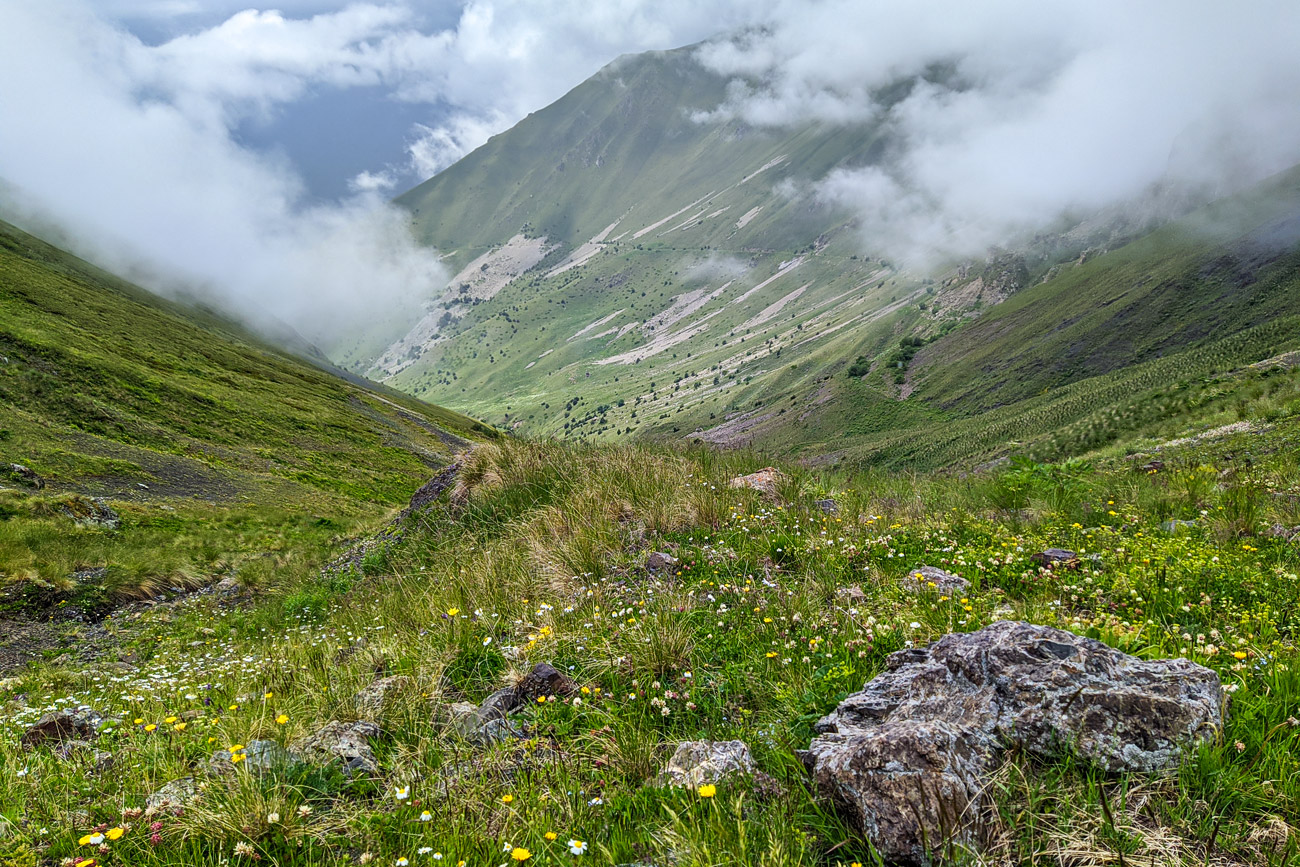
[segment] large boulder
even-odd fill
[[[671,758],[660,772],[659,784],[695,788],[705,784],[717,783],[729,777],[754,774],[755,764],[748,746],[741,740],[719,741],[688,741],[680,744]]]
[[[326,765],[338,762],[347,776],[353,773],[374,774],[380,769],[368,741],[380,735],[379,726],[373,722],[363,720],[347,723],[332,719],[318,730],[290,744],[289,749],[290,754],[312,764]]]
[[[901,863],[926,863],[950,841],[973,843],[987,776],[999,752],[1011,744],[1043,758],[1071,752],[1106,771],[1159,771],[1174,767],[1183,751],[1212,737],[1222,727],[1224,694],[1215,672],[1184,659],[1147,661],[1119,652],[1102,643],[1049,627],[1005,620],[970,634],[950,634],[929,646],[892,653],[883,672],[815,725],[817,733],[805,758],[820,792],[834,801],[866,833],[886,860]]]

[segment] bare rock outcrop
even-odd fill
[[[950,841],[977,844],[984,786],[999,753],[1010,744],[1045,758],[1070,752],[1106,771],[1161,771],[1175,766],[1184,750],[1210,738],[1222,727],[1224,694],[1215,672],[1184,659],[1147,661],[1116,651],[1103,643],[1054,628],[1004,620],[969,634],[949,634],[930,646],[892,653],[885,670],[816,724],[817,735],[804,757],[819,790],[860,826],[886,860],[897,863],[926,863]]]

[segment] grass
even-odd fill
[[[35,491],[7,473],[0,480],[0,615],[95,619],[122,602],[182,592],[232,575],[253,586],[317,570],[332,542],[375,527],[459,447],[494,433],[473,420],[275,351],[254,335],[208,311],[162,301],[12,227],[0,223],[0,401],[6,408],[0,432],[0,467],[19,462],[41,475],[47,487]],[[122,517],[116,530],[77,525],[73,520],[97,497]]]
[[[1185,656],[1216,669],[1233,695],[1227,727],[1170,776],[1106,775],[1073,761],[1010,755],[993,781],[982,854],[951,849],[950,860],[966,863],[1288,863],[1300,817],[1300,697],[1294,624],[1300,554],[1269,528],[1297,523],[1298,425],[1289,417],[1267,429],[1164,449],[1164,469],[1148,473],[1114,453],[1052,466],[1026,460],[998,473],[966,477],[788,468],[780,503],[726,487],[727,478],[756,466],[749,454],[506,441],[479,446],[468,458],[457,487],[351,573],[293,579],[242,604],[201,595],[173,611],[107,621],[128,664],[110,668],[57,658],[0,683],[6,734],[0,745],[0,809],[13,849],[53,862],[88,852],[107,864],[359,863],[501,862],[503,845],[529,851],[528,863],[626,863],[649,858],[701,865],[873,863],[872,846],[811,792],[793,751],[807,745],[813,721],[879,671],[891,651],[1008,617],[1055,624],[1144,657]],[[201,798],[184,811],[140,815],[145,795],[166,781],[195,773],[215,748],[263,737],[286,743],[328,719],[353,717],[352,693],[388,673],[412,678],[383,712],[379,775],[357,779],[314,769],[263,779],[243,773],[207,777]],[[473,747],[441,722],[448,702],[480,699],[539,660],[567,670],[581,688],[575,700],[543,702],[519,712],[529,738],[493,747]],[[753,750],[762,775],[720,785],[714,797],[657,787],[652,780],[677,741],[741,737]],[[86,703],[119,720],[96,747],[114,756],[113,773],[95,773],[90,753],[68,760],[16,748],[13,735],[47,708]],[[973,585],[962,599],[905,592],[899,579],[920,562],[958,571]],[[1055,573],[1034,567],[1028,555],[1050,545],[1083,553],[1085,569]],[[124,827],[124,835],[98,854],[76,840],[96,827]],[[673,574],[647,575],[642,564],[652,550],[673,550],[680,561]],[[840,506],[833,517],[814,504],[830,493]],[[166,719],[199,712],[181,731]],[[570,855],[568,839],[587,843],[585,856]],[[1170,516],[1194,523],[1163,530]]]

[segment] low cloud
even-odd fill
[[[867,247],[916,264],[975,253],[1069,212],[1086,213],[1142,195],[1155,184],[1182,186],[1209,195],[1225,193],[1300,161],[1300,114],[1294,104],[1300,89],[1300,56],[1293,44],[1300,27],[1300,6],[1285,1],[1227,5],[1207,0],[1176,0],[1138,4],[1110,0],[1082,3],[1000,0],[990,3],[829,0],[818,3],[782,3],[743,37],[709,44],[698,53],[702,64],[733,79],[727,100],[705,119],[738,118],[761,127],[784,127],[812,122],[835,124],[884,123],[896,145],[881,164],[842,169],[816,182],[812,194],[858,213]],[[907,77],[920,82],[902,98],[888,88]]]

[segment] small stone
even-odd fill
[[[831,515],[835,515],[839,513],[839,509],[837,501],[832,498],[823,498],[815,501],[815,505],[819,508],[821,512]]]
[[[103,719],[102,715],[92,710],[64,710],[47,714],[42,717],[21,736],[20,743],[29,748],[50,742],[60,744],[69,741],[92,741],[97,739]]]
[[[520,704],[527,704],[552,696],[564,697],[573,694],[577,689],[570,678],[551,665],[545,662],[536,664],[530,672],[516,684],[515,691]]]
[[[1057,548],[1049,548],[1031,555],[1031,560],[1041,566],[1051,568],[1059,565],[1063,565],[1069,568],[1077,568],[1079,560],[1075,552]]]
[[[15,463],[10,463],[7,468],[7,475],[14,481],[38,490],[45,488],[45,481],[41,476],[31,469],[26,466]]]
[[[741,740],[725,741],[688,741],[680,744],[671,758],[661,771],[657,781],[661,785],[696,788],[705,784],[712,784],[737,775],[752,775],[756,767],[748,746]]]
[[[678,559],[671,554],[666,552],[653,552],[647,557],[646,567],[647,571],[655,572],[672,569],[679,563]]]
[[[296,758],[274,741],[260,739],[250,740],[242,752],[244,759],[238,762],[232,762],[232,753],[228,750],[223,749],[215,751],[210,758],[208,765],[209,772],[221,774],[240,769],[260,774],[268,773],[285,769],[297,763]]]
[[[914,593],[919,593],[929,591],[950,595],[963,592],[969,589],[969,582],[962,577],[932,566],[924,565],[910,571],[905,577],[902,583],[904,589]]]
[[[194,777],[183,777],[166,783],[157,791],[149,795],[146,801],[146,810],[155,811],[167,807],[183,807],[199,796],[199,789]]]
[[[777,484],[784,479],[784,474],[773,467],[766,467],[754,473],[735,477],[730,480],[729,487],[734,489],[745,488],[756,490],[767,496],[777,496]]]
[[[289,748],[289,753],[310,763],[324,765],[336,762],[341,764],[345,774],[359,773],[373,774],[378,772],[379,766],[368,741],[380,735],[379,725],[365,720],[348,723],[332,720],[315,732],[292,743]]]
[[[381,715],[391,703],[394,695],[409,688],[411,680],[408,676],[396,675],[377,680],[361,690],[354,697],[354,703],[358,715],[364,718],[371,718]]]

